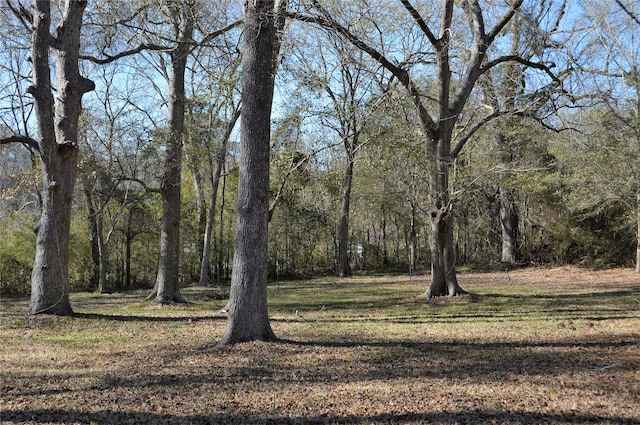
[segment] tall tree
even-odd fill
[[[308,56],[309,45],[300,46],[304,50],[300,54],[298,75],[306,84],[318,88],[328,98],[328,104],[319,112],[322,126],[331,130],[338,138],[337,144],[342,145],[346,159],[343,172],[342,193],[338,227],[337,276],[344,277],[351,274],[349,255],[350,217],[352,206],[351,195],[356,161],[365,139],[362,134],[371,105],[366,104],[373,95],[375,83],[363,62],[367,60],[362,51],[347,44],[330,32],[318,42],[318,45],[311,47],[318,53]]]
[[[583,2],[588,18],[594,23],[596,42],[605,52],[606,60],[593,61],[585,70],[599,80],[604,76],[608,77],[609,83],[595,85],[607,106],[610,115],[618,122],[609,128],[612,133],[621,131],[627,134],[623,137],[627,144],[620,143],[616,154],[630,163],[625,170],[634,182],[630,184],[617,184],[607,190],[609,197],[616,197],[629,207],[634,213],[636,221],[636,252],[635,271],[640,274],[640,169],[638,165],[640,157],[640,45],[638,36],[640,9],[638,2],[626,2],[616,1],[616,4],[605,4],[591,0]],[[605,184],[607,179],[599,179]],[[631,186],[632,190],[623,190]]]
[[[240,114],[240,110],[239,105],[233,105],[230,120],[224,126],[224,132],[221,136],[218,146],[212,151],[208,149],[207,154],[209,161],[209,177],[211,185],[211,190],[208,213],[206,215],[206,223],[203,235],[203,246],[200,265],[199,285],[205,286],[209,284],[210,272],[210,264],[213,234],[213,228],[215,220],[216,210],[216,203],[219,185],[226,159],[227,151],[227,145]]]
[[[159,304],[185,301],[180,292],[179,282],[182,161],[185,120],[186,95],[185,84],[188,58],[195,46],[205,45],[218,36],[240,25],[241,21],[237,20],[215,31],[207,32],[208,28],[196,28],[199,21],[210,23],[198,11],[207,9],[202,1],[194,0],[160,0],[158,9],[152,8],[153,4],[144,1],[134,4],[127,3],[123,8],[128,11],[128,16],[123,19],[108,13],[109,25],[98,26],[107,35],[99,54],[100,58],[87,56],[83,57],[101,65],[149,51],[162,52],[154,65],[167,82],[166,102],[167,110],[166,131],[158,132],[163,138],[164,152],[164,164],[159,188],[151,188],[138,178],[129,179],[144,184],[146,190],[159,193],[163,202],[160,238],[160,251],[155,285],[147,298]],[[158,22],[167,24],[169,28],[168,34],[162,33],[163,27],[159,26],[159,34],[147,26],[150,21],[157,26]],[[135,30],[127,37],[116,37],[115,28],[131,32],[131,27]],[[161,90],[154,77],[150,77],[150,83],[157,90]],[[167,71],[164,57],[165,53],[169,56]],[[199,30],[200,40],[195,40],[195,31]],[[145,30],[140,34],[140,26]],[[145,111],[150,118],[151,113]],[[124,45],[125,49],[118,49]]]
[[[78,126],[83,95],[95,88],[94,82],[80,75],[79,70],[80,33],[84,10],[88,1],[66,1],[54,36],[51,31],[51,1],[33,0],[31,8],[9,2],[9,6],[31,31],[31,55],[33,84],[26,90],[34,99],[39,141],[32,139],[27,136],[13,136],[1,142],[18,141],[36,148],[40,156],[42,175],[42,211],[40,220],[36,228],[37,235],[35,260],[32,272],[31,299],[29,310],[31,314],[46,314],[69,315],[73,313],[69,298],[68,266],[71,211],[73,195],[78,169]],[[50,52],[53,52],[56,78],[55,91],[51,79]]]
[[[335,77],[329,76],[329,80],[337,77],[339,90],[335,90],[329,81],[324,88],[332,102],[338,125],[330,127],[336,131],[343,143],[346,159],[342,191],[342,203],[340,213],[339,235],[337,263],[337,276],[344,277],[351,274],[348,252],[349,248],[349,219],[351,211],[351,195],[353,184],[355,165],[358,153],[363,143],[361,135],[365,119],[359,115],[364,106],[362,88],[365,78],[365,70],[359,64],[360,58],[353,58],[354,52],[349,51],[334,40],[331,40],[339,61],[338,68],[339,76]]]
[[[267,300],[267,235],[269,216],[269,183],[271,115],[279,41],[279,31],[283,30],[287,0],[255,0],[245,2],[244,34],[242,68],[242,96],[240,156],[240,171],[238,193],[238,212],[230,298],[228,305],[228,315],[227,327],[219,345],[255,340],[267,341],[276,339],[269,322]]]
[[[463,116],[468,101],[480,78],[491,69],[505,62],[514,61],[546,74],[551,80],[551,87],[559,86],[560,82],[543,61],[534,62],[517,55],[501,54],[497,38],[505,34],[505,29],[521,8],[524,0],[509,2],[492,10],[492,20],[485,20],[487,14],[478,0],[441,0],[438,31],[433,30],[432,18],[420,12],[428,10],[424,3],[417,8],[410,0],[399,0],[404,10],[412,20],[414,26],[408,30],[412,35],[419,34],[427,43],[414,52],[403,51],[405,58],[399,59],[385,52],[397,52],[389,46],[374,47],[375,40],[362,31],[356,33],[352,26],[339,22],[339,8],[329,9],[316,0],[310,0],[317,13],[313,16],[299,14],[295,17],[332,28],[373,58],[405,88],[418,113],[420,129],[424,133],[429,173],[430,219],[431,283],[426,297],[444,295],[453,296],[464,293],[457,280],[456,271],[456,258],[453,240],[453,203],[449,180],[450,167],[472,134],[485,123],[507,112],[494,111],[483,118],[466,133],[454,140],[454,131]],[[432,95],[420,83],[415,70],[424,70],[425,65],[436,74]],[[368,16],[377,8],[363,6],[362,21],[380,21],[379,16]],[[394,37],[386,36],[380,27],[376,26],[374,31],[383,41],[392,42]],[[489,58],[493,52],[496,58]]]
[[[212,275],[211,264],[214,236],[213,232],[218,210],[217,200],[219,195],[220,182],[227,161],[228,145],[240,115],[240,70],[241,53],[238,44],[238,32],[229,32],[218,38],[214,49],[204,44],[194,50],[194,66],[189,68],[193,75],[189,80],[191,84],[190,91],[193,97],[189,102],[186,129],[185,159],[193,184],[196,195],[196,205],[200,267],[198,281],[200,285],[207,286]]]
[[[159,304],[185,301],[180,292],[178,275],[180,244],[180,216],[182,152],[186,96],[185,95],[185,77],[188,56],[191,48],[190,44],[193,38],[194,26],[195,1],[182,1],[166,0],[165,8],[173,28],[173,38],[176,44],[170,52],[170,64],[167,121],[168,131],[166,135],[166,152],[164,172],[161,182],[161,194],[163,205],[161,227],[160,252],[156,282],[154,288],[148,298]]]

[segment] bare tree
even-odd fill
[[[453,202],[449,180],[450,167],[468,140],[482,125],[499,116],[513,111],[493,111],[483,118],[454,142],[454,131],[464,112],[467,103],[480,78],[487,72],[503,63],[513,61],[540,71],[549,78],[553,87],[560,86],[560,81],[551,71],[550,64],[530,61],[518,55],[499,54],[500,48],[494,49],[497,53],[495,59],[490,57],[497,38],[505,33],[506,28],[521,8],[524,0],[515,0],[491,11],[494,15],[490,21],[485,20],[486,13],[478,0],[442,0],[439,18],[439,30],[434,32],[432,23],[410,0],[399,0],[404,10],[412,20],[414,27],[410,30],[419,32],[427,42],[422,51],[405,52],[406,57],[402,59],[386,55],[384,46],[374,47],[372,39],[364,32],[355,33],[354,26],[339,22],[339,8],[329,9],[316,0],[311,0],[311,6],[318,12],[313,15],[307,13],[293,14],[296,18],[331,28],[373,58],[404,87],[418,114],[420,127],[426,139],[426,149],[429,170],[430,216],[431,227],[430,240],[432,275],[427,297],[443,295],[453,296],[466,293],[458,284],[456,274],[456,258],[453,240]],[[436,76],[431,94],[421,86],[418,78],[412,74],[415,64],[417,69],[424,69],[425,64],[430,66]],[[365,7],[362,20],[375,22],[376,18],[368,15],[374,8]],[[373,32],[385,41],[384,31],[378,25]],[[491,22],[491,27],[487,28],[487,22]],[[426,13],[426,5],[421,5]]]
[[[78,126],[83,95],[95,88],[94,83],[79,74],[80,33],[84,10],[88,2],[66,0],[55,36],[51,31],[51,2],[33,0],[31,8],[9,2],[9,6],[31,32],[31,55],[33,84],[26,90],[34,98],[39,141],[32,139],[27,136],[14,136],[2,140],[2,143],[21,142],[31,146],[39,152],[42,172],[42,212],[40,220],[35,230],[37,234],[35,260],[32,272],[31,302],[29,309],[31,314],[46,314],[69,315],[73,313],[69,298],[68,266],[69,254],[69,239],[72,201],[78,169]],[[55,61],[55,98],[51,76],[50,55],[52,51]]]
[[[167,80],[168,90],[166,103],[167,107],[167,130],[163,133],[165,152],[163,173],[160,179],[160,188],[152,188],[145,186],[146,190],[160,193],[162,200],[162,212],[160,242],[160,251],[155,285],[147,298],[157,304],[186,302],[181,294],[179,284],[182,162],[186,99],[185,81],[188,59],[194,47],[208,43],[220,35],[240,25],[242,21],[235,21],[216,31],[203,33],[201,40],[195,40],[194,35],[202,3],[196,0],[181,1],[177,0],[162,0],[160,3],[162,16],[161,20],[166,20],[170,28],[170,34],[154,35],[161,42],[143,42],[116,53],[106,54],[107,49],[103,49],[99,58],[86,56],[84,58],[99,64],[104,64],[144,52],[162,52],[159,61],[162,67],[160,71]],[[116,20],[117,25],[129,27],[122,22],[136,22],[145,18],[150,11],[149,5],[143,2],[139,7],[134,9],[126,20]],[[169,55],[168,72],[164,67],[164,53]],[[137,34],[129,40],[139,40]],[[149,39],[154,37],[149,33]]]
[[[166,142],[166,152],[164,172],[161,182],[161,194],[163,206],[161,228],[160,251],[156,284],[147,299],[154,298],[154,302],[159,304],[185,301],[180,292],[178,276],[180,245],[180,206],[182,150],[184,126],[185,104],[185,75],[190,47],[193,38],[194,24],[194,1],[181,2],[175,1],[167,1],[165,7],[173,28],[173,38],[176,44],[170,51],[171,58],[169,79],[168,112]]]
[[[587,197],[591,205],[610,204],[614,201],[623,203],[636,218],[636,248],[635,271],[640,274],[640,166],[640,77],[640,49],[637,42],[640,12],[637,2],[625,2],[606,3],[591,0],[583,2],[587,17],[595,29],[591,34],[593,43],[598,46],[598,58],[585,64],[581,70],[585,80],[594,81],[590,95],[599,97],[605,106],[605,111],[597,120],[597,125],[605,125],[609,139],[625,141],[617,144],[617,148],[611,151],[611,158],[619,158],[614,167],[608,164],[601,168],[591,167],[594,171],[585,178],[594,183],[589,185],[590,190]],[[601,149],[608,149],[607,144],[598,140],[590,149],[591,153]],[[633,181],[633,185],[621,184],[629,176]],[[614,170],[623,170],[623,176],[615,176]]]

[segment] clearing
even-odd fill
[[[186,288],[183,292],[191,305],[159,308],[142,302],[146,292],[136,292],[101,295],[90,293],[72,294],[75,317],[26,316],[27,298],[3,298],[0,303],[0,422],[8,424],[334,424],[477,424],[482,423],[625,424],[640,423],[640,276],[627,269],[591,271],[565,267],[550,269],[526,269],[503,273],[459,273],[461,286],[473,295],[450,299],[439,298],[425,304],[426,276],[371,276],[342,279],[330,278],[272,283],[269,289],[271,323],[280,343],[248,343],[218,349],[214,346],[225,330],[225,318],[216,312],[225,304],[217,288]]]

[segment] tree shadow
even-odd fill
[[[182,415],[162,414],[158,413],[102,410],[93,412],[78,410],[48,409],[30,409],[18,410],[4,409],[0,414],[0,420],[6,423],[63,423],[86,424],[186,424],[198,425],[205,424],[244,424],[248,425],[261,424],[287,425],[314,424],[435,424],[447,425],[473,423],[529,424],[542,423],[602,424],[606,423],[627,424],[637,423],[636,418],[632,419],[616,416],[538,413],[513,410],[496,411],[479,409],[467,411],[424,412],[420,413],[402,414],[385,413],[373,415],[337,415],[325,414],[291,417],[267,414],[257,416],[226,414],[216,414],[210,415],[202,414]]]
[[[194,316],[156,316],[134,315],[128,315],[93,313],[72,313],[74,318],[90,320],[100,320],[122,322],[193,322],[220,321],[226,320],[226,316],[217,314]]]

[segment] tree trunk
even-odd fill
[[[98,287],[100,272],[100,254],[98,244],[98,229],[96,217],[96,209],[93,203],[93,200],[91,196],[91,189],[85,180],[83,190],[88,211],[87,223],[90,241],[92,262],[92,273],[90,283],[93,288]]]
[[[352,159],[348,156],[348,163],[345,171],[345,175],[343,185],[343,192],[339,232],[338,255],[338,266],[337,275],[340,277],[345,277],[351,275],[348,252],[349,236],[349,221],[351,192],[354,166]]]
[[[212,186],[209,211],[208,212],[204,234],[199,281],[199,285],[206,286],[209,284],[210,274],[210,257],[212,244],[213,226],[215,221],[216,205],[216,201],[218,194],[218,188],[224,162],[223,148],[221,148],[221,158],[217,158],[216,169],[212,176]],[[224,152],[226,153],[226,148],[224,148]]]
[[[635,272],[640,274],[640,189],[637,194],[636,214],[637,224],[637,236],[636,234],[637,242],[637,247]]]
[[[237,223],[230,298],[228,305],[228,318],[226,330],[218,346],[233,343],[256,340],[267,341],[276,339],[269,322],[267,300],[267,236],[269,209],[270,124],[274,85],[274,72],[277,55],[276,7],[287,4],[272,0],[256,0],[245,2],[244,34],[242,66],[242,100]]]
[[[168,11],[172,18],[174,26],[174,33],[177,45],[171,52],[171,68],[169,80],[168,115],[168,131],[165,166],[161,190],[163,206],[161,229],[160,252],[158,270],[155,287],[147,299],[155,297],[153,302],[157,304],[186,302],[180,293],[179,282],[180,222],[181,209],[180,205],[181,197],[181,174],[182,152],[185,109],[185,74],[190,43],[193,35],[193,15],[190,2],[180,3],[167,5]]]
[[[516,238],[517,222],[514,218],[514,213],[512,204],[509,195],[505,189],[501,186],[500,191],[500,204],[499,213],[500,219],[502,240],[501,257],[501,262],[508,265],[515,263],[515,244]]]
[[[188,155],[186,157],[196,198],[196,208],[197,226],[196,233],[198,237],[196,244],[198,248],[198,258],[202,258],[207,221],[207,211],[205,199],[205,195],[203,185],[203,177],[200,167],[196,164],[194,159],[193,159]]]
[[[206,220],[206,224],[203,237],[203,246],[201,260],[199,280],[199,285],[204,286],[208,285],[211,274],[210,271],[210,258],[212,246],[213,230],[213,226],[215,221],[216,201],[218,194],[218,189],[220,180],[224,166],[227,150],[227,142],[239,117],[240,110],[237,110],[234,114],[222,140],[220,148],[215,158],[215,170],[211,176],[211,183],[212,187],[211,191],[210,206]],[[222,220],[220,224],[222,229]]]
[[[105,241],[103,234],[103,213],[102,211],[98,214],[97,221],[97,243],[99,254],[99,272],[98,289],[100,293],[107,293],[107,285],[106,278],[108,263],[107,244]]]
[[[412,274],[416,269],[417,261],[416,257],[417,249],[417,242],[416,219],[416,204],[412,201],[410,201],[411,209],[410,231],[409,238],[409,270]]]
[[[449,165],[446,159],[449,155],[450,149],[450,143],[448,137],[449,133],[445,128],[443,136],[439,137],[434,147],[432,142],[430,156],[432,160],[433,168],[430,173],[430,199],[432,210],[430,217],[431,227],[430,240],[432,281],[427,293],[427,299],[436,296],[454,296],[466,293],[458,284],[456,275],[453,236],[453,223],[452,202],[450,198],[449,183]]]
[[[218,245],[216,253],[217,257],[216,262],[217,264],[216,269],[216,279],[221,280],[226,278],[226,264],[228,264],[228,259],[225,258],[226,248],[229,244],[225,244],[224,236],[225,232],[224,214],[226,189],[226,174],[222,174],[222,180],[221,197],[219,219],[220,226],[218,236]],[[230,225],[232,222],[230,219]]]
[[[132,219],[133,211],[130,207],[127,221],[125,235],[125,257],[124,261],[125,265],[124,282],[124,287],[127,289],[131,288],[131,248],[133,239],[132,224]]]
[[[80,76],[78,66],[78,58],[80,46],[80,30],[86,1],[67,1],[62,19],[57,28],[57,37],[53,37],[50,31],[50,2],[33,0],[33,28],[31,58],[33,66],[33,84],[27,91],[34,97],[38,131],[43,185],[42,196],[42,214],[36,229],[36,251],[32,275],[31,301],[29,309],[31,314],[46,314],[69,315],[73,313],[69,299],[68,265],[71,210],[75,183],[78,171],[78,127],[82,96],[95,88],[94,83]],[[50,76],[49,49],[55,42],[56,98],[54,103]]]

